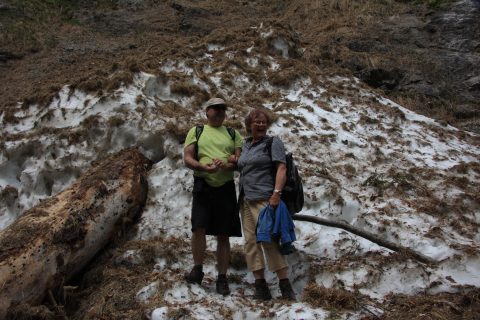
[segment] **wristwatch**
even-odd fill
[[[280,196],[282,194],[282,190],[276,189],[275,188],[274,193],[278,193]]]

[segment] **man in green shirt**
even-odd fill
[[[227,161],[232,154],[239,159],[242,142],[242,138],[236,130],[226,128],[223,124],[226,117],[227,104],[223,99],[213,98],[205,103],[207,122],[199,136],[199,127],[192,127],[187,135],[184,147],[184,163],[190,169],[194,170],[194,181],[191,219],[192,227],[192,238],[191,242],[194,265],[193,269],[185,276],[186,282],[201,284],[204,275],[203,270],[203,263],[206,247],[206,235],[212,235],[217,237],[217,263],[218,275],[216,283],[216,289],[218,293],[225,295],[230,293],[226,276],[230,258],[230,236],[241,236],[241,229],[237,206],[237,200],[233,176],[234,164]]]

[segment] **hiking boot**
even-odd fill
[[[286,279],[281,279],[279,282],[279,286],[281,291],[282,297],[282,298],[287,300],[294,301],[296,300],[295,295],[295,294],[288,278]]]
[[[262,300],[266,301],[272,299],[272,297],[268,286],[265,279],[256,279],[255,282],[255,291],[254,298],[258,300]]]
[[[227,278],[226,275],[222,274],[219,274],[216,281],[216,292],[222,295],[226,295],[230,294],[230,291]]]
[[[200,285],[203,279],[204,275],[204,274],[202,270],[204,268],[200,265],[201,266],[194,266],[190,272],[191,273],[186,273],[184,277],[187,283],[195,283]]]

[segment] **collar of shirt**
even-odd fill
[[[265,141],[270,136],[266,135],[265,136],[261,138],[262,139],[258,141],[253,144],[252,145],[253,137],[250,137],[246,138],[246,141],[245,148],[249,149],[255,145],[259,144]]]

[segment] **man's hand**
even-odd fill
[[[235,167],[235,163],[225,162],[219,159],[213,159],[213,163],[218,169],[219,170],[230,171],[234,169]]]
[[[212,173],[216,173],[220,168],[214,161],[214,162],[213,162],[209,164],[203,165],[203,168],[205,172]]]
[[[225,165],[225,164],[222,160],[218,159],[214,158],[216,159],[213,159],[213,164],[220,169],[224,169]]]

